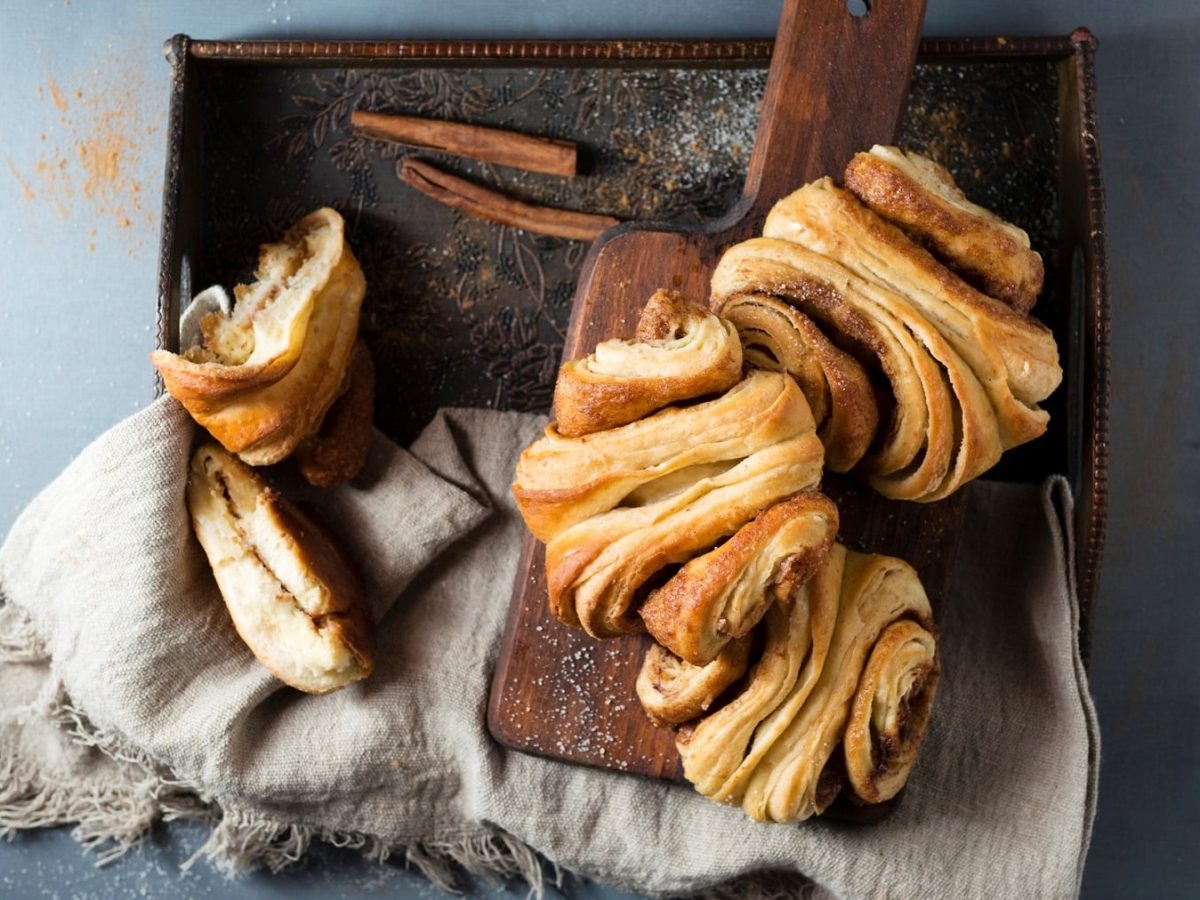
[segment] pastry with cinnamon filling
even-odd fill
[[[1020,312],[1029,312],[1042,288],[1044,269],[1040,255],[1031,249],[1028,233],[968,200],[945,168],[922,156],[895,147],[876,145],[869,151],[854,155],[844,173],[844,186],[879,215],[903,229],[981,291],[1007,303]]]
[[[700,793],[717,801],[740,804],[749,816],[761,821],[795,822],[823,812],[843,788],[860,803],[877,803],[895,796],[907,781],[926,727],[939,672],[931,609],[921,583],[910,566],[895,558],[857,553],[835,544],[823,568],[790,599],[771,606],[765,624],[765,647],[736,694],[724,705],[681,729],[677,742],[686,775]]]
[[[169,393],[183,404],[195,420],[226,448],[251,465],[267,465],[280,461],[318,430],[328,409],[341,392],[356,337],[365,284],[363,273],[345,240],[343,218],[335,211],[325,207],[307,215],[293,226],[279,242],[262,246],[254,284],[235,287],[236,304],[230,317],[214,311],[201,322],[202,341],[179,355],[159,349],[150,355]]]

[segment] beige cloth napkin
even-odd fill
[[[304,696],[271,679],[236,638],[190,527],[182,498],[193,427],[177,403],[165,397],[98,439],[23,512],[0,553],[0,831],[73,822],[79,838],[111,856],[136,843],[158,817],[206,817],[214,830],[201,852],[230,872],[261,862],[277,867],[300,856],[314,838],[354,846],[377,858],[399,854],[445,885],[456,862],[476,871],[520,874],[539,890],[548,868],[537,854],[579,873],[632,890],[657,894],[698,892],[760,870],[804,874],[822,895],[869,897],[1073,896],[1077,891],[1095,803],[1098,737],[1076,639],[1078,615],[1062,522],[1069,522],[1069,494],[1059,480],[1043,489],[977,483],[941,628],[944,673],[930,732],[901,807],[881,825],[858,827],[815,821],[796,826],[757,825],[681,786],[556,763],[504,750],[491,740],[484,725],[487,692],[504,621],[523,528],[507,492],[516,455],[540,430],[538,417],[476,410],[445,410],[407,452],[379,437],[363,476],[318,498],[320,512],[353,548],[365,570],[378,623],[379,665],[370,680],[329,696]],[[805,880],[794,875],[769,883],[798,891]],[[760,877],[738,889],[766,889]]]

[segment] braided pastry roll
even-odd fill
[[[236,305],[231,316],[212,312],[201,321],[202,342],[179,355],[159,349],[150,355],[169,393],[228,450],[250,465],[269,465],[287,457],[297,445],[317,432],[326,412],[340,394],[355,341],[365,286],[364,275],[345,240],[343,218],[333,209],[322,208],[299,220],[278,243],[262,245],[255,283],[235,287]]]
[[[688,407],[665,409],[648,418],[613,429],[576,438],[564,437],[553,423],[546,428],[544,436],[524,450],[517,463],[513,494],[528,528],[539,540],[548,541],[582,520],[620,505],[643,506],[652,498],[698,480],[705,467],[727,467],[775,444],[813,433],[815,426],[804,396],[792,380],[777,373],[755,372],[718,398]]]
[[[733,323],[744,346],[745,361],[758,368],[786,371],[796,379],[811,407],[826,454],[826,467],[833,472],[846,472],[853,468],[867,451],[875,435],[879,419],[878,405],[866,371],[854,357],[835,346],[811,320],[794,307],[768,294],[749,292],[724,297],[717,310],[721,317]]]
[[[611,340],[601,342],[589,356],[563,363],[556,382],[553,409],[557,432],[566,437],[574,437],[628,424],[677,401],[725,391],[741,378],[742,348],[735,328],[676,292],[659,290],[650,298],[640,318],[635,341]]]
[[[585,519],[554,537],[546,546],[546,569],[551,612],[567,624],[578,625],[594,637],[608,638],[645,629],[635,610],[642,588],[664,569],[684,563],[730,536],[761,510],[790,495],[815,488],[821,477],[823,451],[815,432],[811,432],[776,443],[755,452],[735,464],[697,467],[662,496],[654,495]],[[652,428],[653,417],[638,424]]]
[[[939,673],[931,610],[915,571],[900,559],[851,552],[835,544],[825,566],[799,591],[793,604],[778,603],[768,614],[765,648],[740,693],[722,708],[681,730],[677,742],[687,777],[707,798],[740,804],[749,816],[762,821],[795,822],[823,812],[845,786],[862,802],[880,802],[894,796],[906,782],[926,727]]]
[[[1043,324],[970,287],[902,233],[861,204],[853,195],[824,178],[807,185],[775,204],[764,225],[763,236],[793,242],[831,259],[863,279],[881,285],[901,296],[913,311],[928,321],[974,372],[995,409],[1004,450],[1039,437],[1047,428],[1048,414],[1036,405],[1060,385],[1062,377],[1056,344],[1049,330]]]
[[[803,493],[775,504],[738,530],[734,536],[714,550],[692,559],[662,587],[652,592],[639,611],[649,633],[672,653],[695,666],[706,666],[732,641],[744,637],[762,618],[771,603],[787,599],[821,566],[836,536],[839,520],[836,506],[821,492]]]
[[[1041,256],[1031,249],[1028,233],[967,199],[946,169],[929,159],[894,147],[876,145],[868,152],[855,154],[844,172],[844,186],[879,215],[892,222],[928,248],[965,279],[987,294],[1026,314],[1033,307],[1042,288],[1044,272]]]
[[[924,501],[939,500],[995,464],[1003,449],[995,410],[973,370],[931,322],[895,291],[858,275],[834,261],[790,241],[760,238],[738,243],[725,253],[713,275],[713,303],[723,309],[746,295],[771,294],[787,302],[884,376],[891,390],[891,402],[872,450],[856,466],[878,492],[890,498]],[[781,331],[790,324],[778,318],[772,326]]]

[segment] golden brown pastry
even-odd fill
[[[547,542],[546,571],[551,612],[567,624],[578,625],[594,637],[605,638],[644,630],[635,610],[644,587],[668,567],[682,564],[728,537],[765,508],[794,493],[813,489],[820,481],[823,450],[815,433],[811,431],[756,451],[733,465],[700,466],[682,473],[682,478],[649,494],[579,522]],[[653,417],[639,424],[653,423]]]
[[[823,812],[845,785],[860,802],[877,802],[894,796],[904,785],[922,739],[937,682],[938,667],[930,606],[914,570],[895,558],[855,553],[835,544],[824,567],[799,591],[793,604],[777,603],[768,613],[765,649],[740,690],[727,704],[680,732],[677,742],[687,777],[702,794],[716,800],[740,804],[748,815],[761,821],[795,822]]]
[[[891,397],[874,446],[856,467],[876,490],[889,498],[924,501],[939,500],[995,464],[1002,452],[999,423],[993,406],[970,366],[951,346],[934,325],[899,294],[791,241],[758,237],[734,246],[724,255],[713,275],[713,303],[752,292],[770,293],[793,305],[885,377]]]
[[[366,461],[373,435],[373,414],[375,383],[375,370],[370,354],[364,342],[360,340],[356,343],[345,377],[343,391],[327,412],[316,435],[301,443],[296,449],[293,457],[302,476],[315,487],[329,487],[349,481],[361,470]]]
[[[879,803],[893,798],[904,785],[913,764],[929,718],[935,687],[940,671],[934,635],[921,624],[911,620],[900,620],[887,627],[874,646],[856,692],[843,742],[848,780],[855,796],[868,803]]]
[[[804,702],[822,673],[838,613],[846,548],[835,544],[825,563],[794,597],[773,604],[765,615],[765,645],[742,690],[725,705],[679,734],[677,743],[686,776],[701,794],[719,802],[740,803],[747,783],[761,759]]]
[[[621,426],[678,401],[725,391],[741,378],[742,348],[734,327],[675,292],[660,290],[650,298],[641,316],[634,342],[615,339],[601,342],[589,356],[563,363],[555,387],[553,410],[557,433],[569,438]]]
[[[861,278],[893,291],[938,331],[953,350],[969,365],[995,407],[1003,448],[1009,449],[1043,434],[1049,417],[1036,405],[1056,389],[1062,377],[1057,348],[1050,331],[1039,322],[971,288],[900,231],[866,208],[853,195],[824,178],[809,184],[778,202],[766,219],[763,236],[795,243],[836,262]]]
[[[214,312],[201,321],[202,342],[179,355],[160,350],[150,355],[168,390],[215,439],[250,465],[270,465],[288,456],[297,445],[317,432],[325,413],[341,391],[356,335],[366,279],[345,240],[343,218],[333,209],[316,210],[295,224],[279,243],[263,245],[254,284],[235,287],[236,305],[230,317]]]
[[[815,426],[806,401],[793,380],[778,373],[756,372],[716,399],[682,408],[668,408],[635,423],[578,438],[563,437],[552,422],[544,436],[525,450],[519,458],[512,492],[528,527],[539,540],[549,541],[571,526],[618,506],[644,507],[652,498],[696,481],[702,472],[727,468],[761,450],[813,432]]]
[[[845,187],[878,214],[905,230],[983,292],[1007,303],[1022,313],[1033,308],[1042,287],[1044,274],[1041,256],[1031,249],[1028,233],[968,200],[945,169],[928,158],[893,147],[875,145],[869,152],[856,154],[844,172]]]
[[[636,693],[646,714],[658,725],[679,724],[695,718],[705,712],[722,693],[745,673],[750,649],[750,640],[738,640],[727,643],[712,660],[703,666],[693,665],[680,659],[656,643],[647,652],[636,683]]]
[[[772,602],[790,597],[822,565],[839,529],[837,507],[823,494],[810,491],[779,502],[758,515],[717,548],[690,561],[661,587],[651,593],[639,612],[650,634],[670,652],[696,666],[706,666],[733,640],[743,638],[759,622]]]
[[[853,468],[867,451],[876,433],[879,417],[878,405],[866,371],[854,357],[835,346],[814,322],[793,306],[765,293],[728,293],[716,300],[720,316],[733,323],[742,342],[746,362],[759,368],[786,371],[796,379],[811,407],[826,454],[826,467],[833,472],[846,472]]]
[[[264,483],[252,469],[215,444],[199,446],[192,457],[187,486],[187,501],[196,535],[207,556],[236,630],[260,662],[280,680],[307,693],[326,693],[367,677],[374,667],[374,648],[369,614],[355,569],[320,528]]]

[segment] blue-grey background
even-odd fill
[[[186,3],[76,0],[21,3],[0,0],[0,441],[0,533],[5,533],[23,505],[102,429],[146,403],[152,394],[151,350],[168,70],[160,52],[163,39],[179,31],[205,38],[763,37],[773,33],[780,4],[766,0],[691,0],[657,4],[639,0],[343,0],[198,0]],[[1085,897],[1183,897],[1200,893],[1200,764],[1196,648],[1200,646],[1200,420],[1195,343],[1200,336],[1200,155],[1200,3],[1190,0],[1132,3],[1122,0],[929,0],[927,35],[1063,35],[1082,23],[1099,35],[1100,138],[1108,193],[1108,249],[1111,275],[1113,382],[1111,515],[1095,632],[1093,685],[1104,735],[1099,815],[1084,882]],[[139,852],[97,871],[64,831],[24,835],[0,846],[0,897],[354,897],[438,894],[419,876],[329,853],[281,878],[256,874],[228,884],[203,864],[181,879],[177,867],[203,839],[197,827],[171,826]],[[503,891],[480,885],[481,895],[523,896],[522,886]],[[1020,896],[1020,885],[996,885],[997,896]],[[616,896],[589,885],[575,890],[590,896]]]

